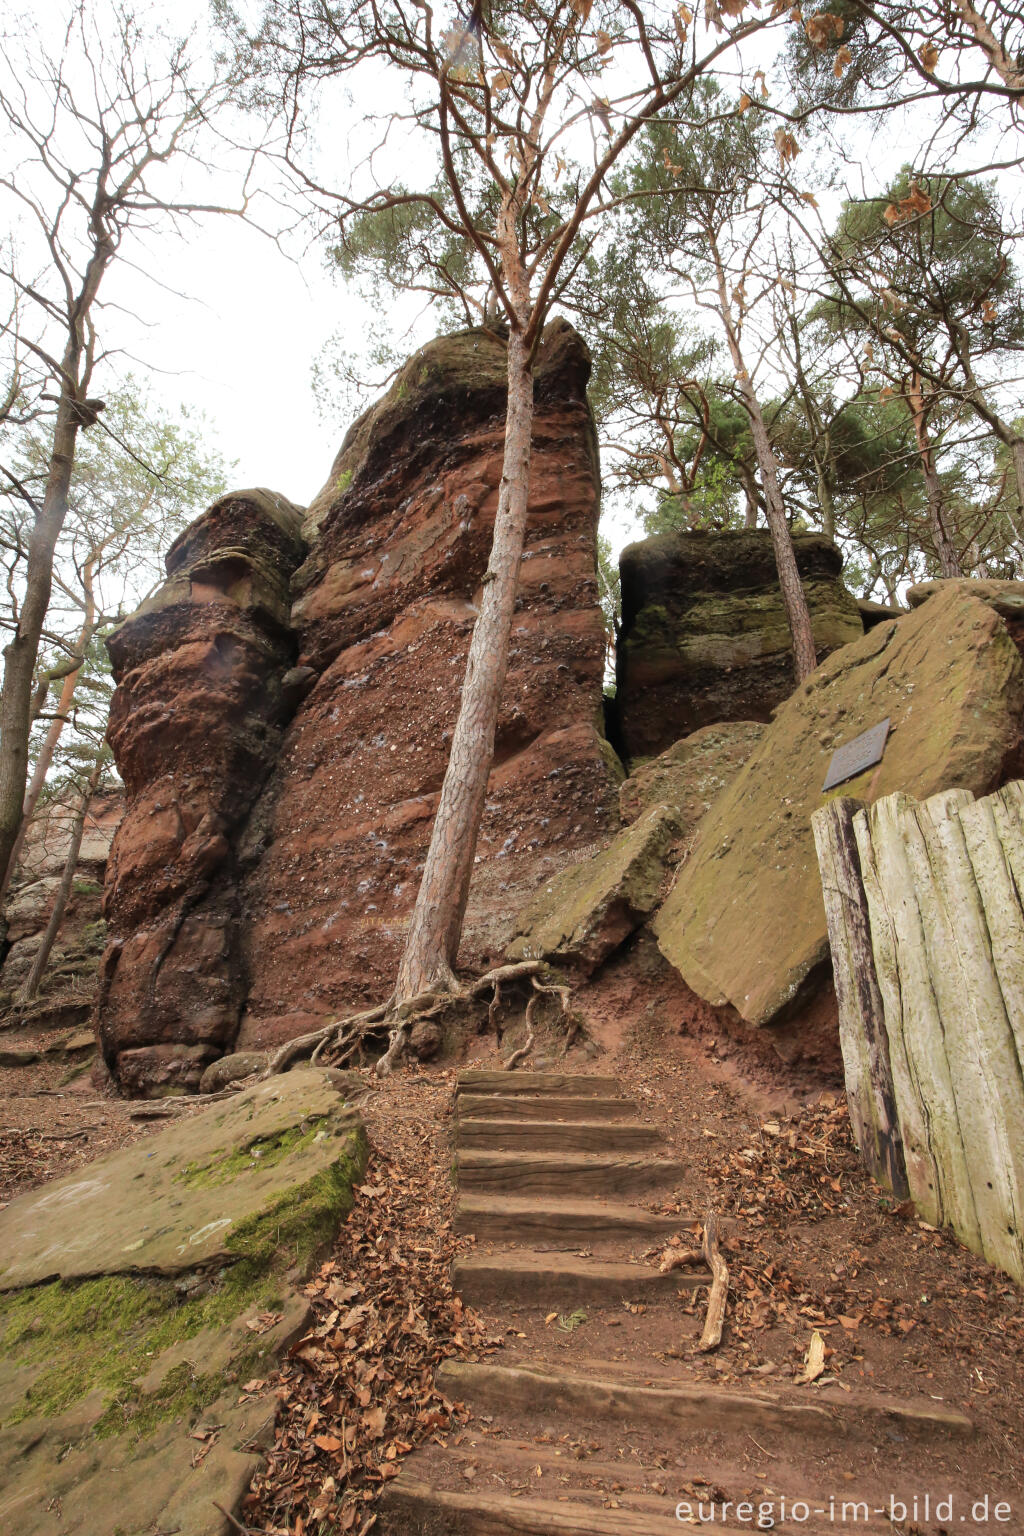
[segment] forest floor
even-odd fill
[[[1024,1325],[1020,1293],[1008,1280],[908,1212],[897,1212],[858,1166],[840,1086],[814,1082],[718,1038],[687,1036],[657,1008],[638,1008],[629,986],[613,977],[578,998],[600,1053],[592,1060],[576,1049],[552,1069],[615,1074],[686,1170],[679,1190],[640,1201],[654,1212],[679,1215],[684,1238],[711,1208],[721,1219],[732,1283],[724,1339],[711,1356],[693,1353],[707,1294],[701,1290],[642,1345],[654,1380],[685,1358],[687,1380],[794,1388],[815,1331],[826,1343],[825,1375],[801,1389],[915,1396],[970,1416],[979,1431],[966,1450],[938,1453],[937,1471],[970,1478],[979,1491],[1020,1497],[1012,1522],[991,1528],[1024,1530]],[[361,1105],[373,1149],[368,1172],[336,1247],[307,1286],[317,1321],[276,1374],[245,1389],[279,1399],[277,1441],[240,1514],[246,1529],[292,1536],[373,1530],[378,1498],[412,1447],[431,1442],[451,1448],[473,1469],[467,1449],[487,1430],[435,1389],[433,1371],[444,1357],[524,1363],[550,1349],[550,1320],[529,1321],[517,1307],[477,1314],[452,1294],[451,1260],[474,1243],[453,1233],[453,1070],[450,1066],[414,1066],[370,1088]],[[144,1135],[164,1122],[131,1117],[152,1110],[98,1093],[85,1074],[61,1083],[67,1069],[44,1062],[0,1072],[0,1201]],[[585,1370],[588,1357],[608,1353],[639,1366],[639,1321],[598,1308],[556,1341],[568,1365]],[[501,1062],[494,1039],[479,1037],[460,1066],[493,1068]],[[941,1525],[918,1523],[920,1536],[939,1536]]]

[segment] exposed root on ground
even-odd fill
[[[566,1050],[580,1027],[569,1013],[570,987],[538,979],[545,966],[540,960],[528,960],[500,966],[458,986],[457,990],[429,991],[397,1003],[394,994],[383,1003],[362,1012],[351,1015],[285,1043],[273,1055],[261,1076],[268,1077],[286,1071],[297,1061],[307,1058],[310,1064],[344,1067],[376,1058],[374,1070],[379,1078],[391,1073],[407,1047],[415,1025],[437,1018],[455,1005],[471,1003],[491,993],[487,1013],[488,1022],[497,1029],[498,1012],[504,1000],[503,986],[529,979],[534,990],[526,1008],[527,1044],[514,1053],[505,1067],[511,1069],[528,1054],[534,1044],[533,1011],[542,997],[550,994],[559,998],[561,1014],[570,1020]]]

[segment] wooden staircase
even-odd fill
[[[651,1253],[690,1224],[689,1216],[654,1213],[635,1199],[671,1205],[685,1187],[685,1168],[662,1154],[662,1135],[642,1120],[615,1077],[464,1071],[457,1085],[457,1231],[476,1237],[475,1249],[455,1262],[454,1289],[509,1339],[504,1353],[481,1362],[445,1361],[437,1379],[444,1394],[470,1411],[469,1424],[445,1446],[427,1445],[410,1456],[382,1499],[380,1528],[390,1536],[667,1536],[698,1527],[685,1519],[685,1509],[724,1503],[805,1501],[809,1517],[775,1526],[820,1535],[842,1529],[828,1500],[867,1500],[867,1518],[848,1527],[863,1536],[893,1529],[882,1511],[889,1492],[923,1486],[922,1459],[928,1445],[952,1445],[974,1433],[970,1419],[929,1402],[908,1403],[828,1388],[734,1389],[697,1375],[688,1364],[702,1319],[684,1315],[685,1301],[711,1278],[702,1268],[660,1273]],[[723,1512],[703,1529],[731,1533],[757,1529],[756,1520]],[[846,1480],[851,1460],[867,1470],[857,1484]]]

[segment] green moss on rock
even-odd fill
[[[759,744],[702,822],[696,846],[653,924],[661,950],[692,988],[712,1004],[732,1003],[749,1023],[762,1026],[781,1019],[825,970],[828,954],[826,924],[810,818],[826,798],[821,789],[833,750],[888,717],[892,728],[882,761],[834,791],[869,802],[900,789],[922,800],[945,788],[962,787],[983,795],[997,786],[1018,760],[1024,704],[1024,669],[1016,646],[996,611],[953,584],[898,621],[879,624],[859,641],[833,653],[777,712]]]
[[[215,1269],[172,1277],[114,1274],[76,1281],[60,1281],[0,1295],[0,1348],[7,1376],[16,1383],[24,1372],[31,1378],[19,1397],[3,1393],[3,1421],[7,1427],[30,1417],[52,1418],[94,1392],[104,1400],[93,1430],[98,1437],[125,1433],[136,1439],[170,1418],[199,1415],[224,1389],[225,1379],[243,1379],[255,1370],[268,1345],[244,1326],[244,1319],[278,1311],[295,1275],[305,1275],[333,1238],[352,1205],[352,1190],[365,1168],[367,1145],[362,1127],[353,1127],[340,1145],[336,1159],[297,1188],[286,1191],[266,1209],[235,1226],[226,1242],[231,1259]],[[203,1334],[221,1339],[222,1349],[202,1350],[216,1357],[214,1370],[182,1360],[161,1376],[158,1368],[161,1355]],[[281,1159],[315,1129],[310,1127],[278,1152]],[[146,1376],[158,1377],[152,1386],[143,1385]],[[227,1169],[228,1157],[215,1166]]]

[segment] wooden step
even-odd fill
[[[657,1127],[638,1122],[608,1123],[531,1121],[511,1119],[459,1119],[457,1131],[459,1147],[483,1150],[497,1150],[523,1147],[539,1150],[562,1150],[568,1152],[624,1152],[660,1145],[663,1139]]]
[[[713,1386],[647,1387],[628,1380],[597,1379],[550,1368],[508,1367],[448,1360],[442,1363],[436,1381],[448,1398],[469,1402],[474,1412],[485,1410],[546,1414],[564,1420],[605,1419],[647,1425],[747,1433],[753,1430],[837,1439],[854,1432],[871,1437],[893,1429],[904,1437],[919,1434],[931,1437],[962,1438],[973,1434],[973,1422],[963,1414],[920,1404],[906,1404],[871,1396],[850,1396],[842,1401],[746,1393]]]
[[[456,1211],[454,1225],[457,1233],[471,1233],[487,1241],[525,1243],[550,1242],[563,1249],[576,1243],[619,1242],[646,1239],[650,1244],[681,1232],[692,1223],[686,1215],[667,1217],[655,1215],[630,1204],[612,1202],[502,1198],[466,1192],[461,1196]]]
[[[532,1095],[545,1094],[606,1098],[618,1096],[621,1085],[620,1079],[614,1076],[467,1070],[459,1073],[455,1093]]]
[[[546,1305],[577,1300],[616,1306],[621,1302],[649,1302],[661,1299],[672,1300],[679,1292],[710,1284],[710,1275],[703,1267],[687,1268],[664,1274],[651,1266],[602,1261],[535,1250],[512,1250],[492,1255],[470,1255],[456,1259],[452,1272],[454,1290],[472,1305],[497,1302]]]
[[[578,1095],[544,1095],[479,1094],[466,1092],[459,1095],[457,1105],[459,1116],[469,1119],[495,1118],[554,1121],[561,1120],[610,1121],[633,1119],[636,1113],[635,1101],[624,1098],[606,1098]]]
[[[417,1481],[404,1470],[388,1488],[380,1504],[385,1536],[677,1536],[688,1528],[674,1519],[674,1506],[665,1500],[666,1515],[656,1516],[644,1510],[606,1509],[593,1503],[526,1498],[483,1492],[452,1492]],[[730,1525],[717,1525],[724,1535],[738,1529]]]
[[[458,1154],[457,1173],[460,1189],[523,1196],[532,1193],[560,1196],[593,1196],[626,1195],[658,1188],[675,1188],[684,1176],[683,1165],[674,1161],[622,1154],[602,1155],[584,1153],[487,1151],[463,1150]]]

